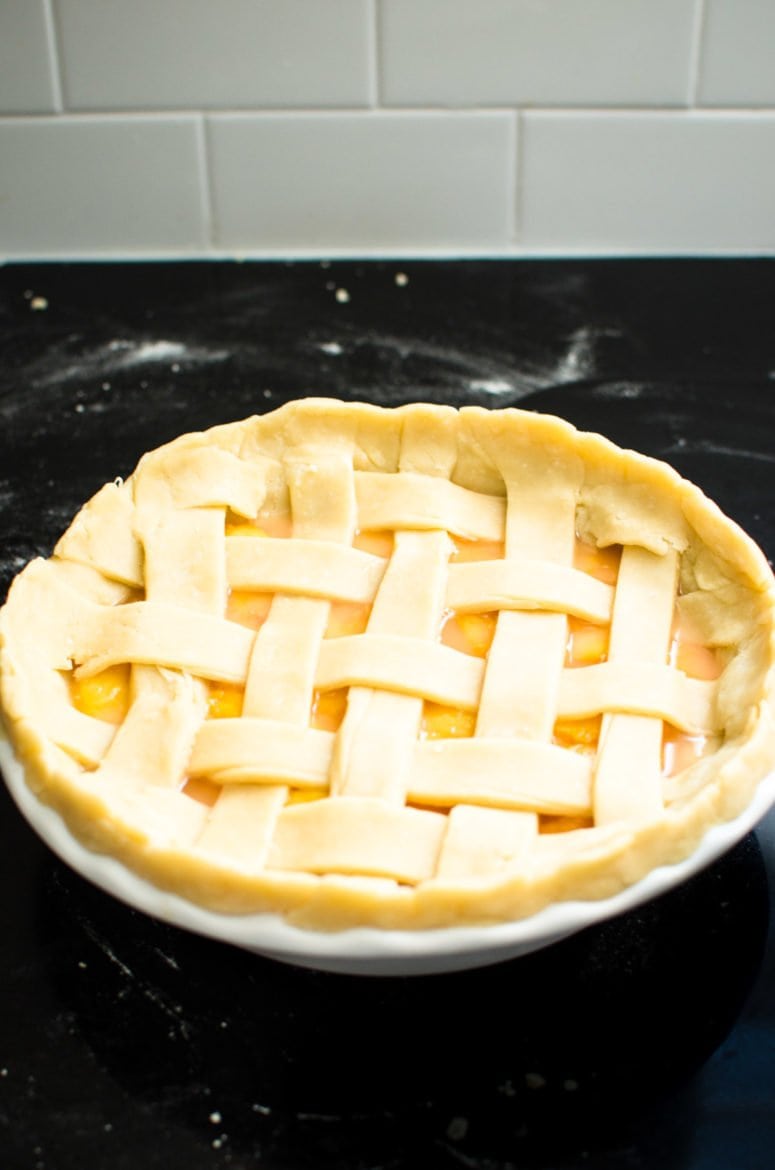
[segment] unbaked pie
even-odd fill
[[[5,727],[34,794],[61,813],[75,837],[161,887],[211,909],[235,915],[268,909],[306,927],[334,929],[355,925],[413,929],[524,918],[554,900],[606,898],[659,866],[689,856],[710,826],[738,815],[775,762],[773,705],[774,579],[760,550],[698,490],[665,464],[616,447],[557,418],[522,411],[411,405],[395,409],[309,398],[262,416],[183,437],[144,456],[129,480],[106,484],[81,510],[49,558],[32,561],[15,580],[0,616],[0,694]]]

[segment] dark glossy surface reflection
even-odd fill
[[[0,956],[0,1165],[6,1170],[265,1168],[271,1170],[385,1167],[573,1170],[577,1167],[752,1170],[770,1166],[775,1135],[775,960],[767,894],[774,870],[771,820],[713,867],[661,900],[537,954],[482,971],[396,980],[343,978],[281,966],[154,922],[92,888],[53,859],[20,819],[4,791],[0,795],[0,870],[3,944]],[[677,262],[11,266],[0,272],[0,592],[28,556],[47,552],[80,503],[106,480],[130,472],[141,452],[179,433],[264,410],[305,392],[393,403],[417,399],[522,406],[554,413],[669,461],[701,485],[775,555],[775,403],[775,266],[770,262]]]

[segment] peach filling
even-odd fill
[[[70,699],[76,709],[83,713],[112,724],[117,725],[123,722],[130,706],[130,664],[119,664],[107,668],[95,675],[83,678],[69,675]]]
[[[120,664],[87,679],[68,676],[72,703],[79,711],[112,724],[121,724],[130,704],[130,666]],[[486,658],[496,630],[497,612],[459,613],[448,611],[444,616],[439,637],[445,645],[478,658]],[[574,668],[606,661],[608,650],[609,628],[569,616],[565,667]],[[692,678],[715,679],[721,671],[717,655],[695,638],[687,627],[676,621],[669,661]],[[427,739],[472,737],[475,733],[476,713],[425,701],[420,735]],[[708,746],[704,737],[684,734],[666,724],[663,739],[663,774],[673,775],[701,757]],[[572,751],[595,753],[600,732],[601,716],[584,719],[558,719],[553,729],[553,742]],[[230,590],[225,617],[257,631],[269,615],[273,595],[243,590]],[[616,582],[621,549],[617,547],[600,549],[577,539],[573,566],[610,585]],[[366,603],[332,602],[325,636],[331,638],[363,633],[367,626],[371,607]],[[342,721],[347,707],[347,689],[314,692],[310,717],[311,727],[335,733]],[[227,515],[226,534],[286,537],[292,533],[288,514],[260,515],[254,522]],[[214,682],[208,683],[208,718],[232,718],[241,716],[244,690],[240,685]],[[451,561],[500,559],[505,552],[502,542],[455,540]],[[358,532],[353,546],[386,559],[392,554],[393,536],[386,532]],[[592,823],[584,817],[541,816],[541,832],[565,831]],[[187,780],[183,790],[193,798],[211,805],[217,797],[218,786],[205,780]],[[325,789],[293,790],[289,798],[296,803],[325,797]]]

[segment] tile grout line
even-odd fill
[[[268,260],[280,263],[341,259],[350,261],[451,260],[459,259],[498,260],[505,258],[549,259],[610,258],[628,259],[697,258],[698,254],[711,259],[717,258],[766,260],[775,259],[775,248],[756,246],[722,246],[697,252],[696,248],[667,248],[660,246],[591,245],[583,244],[557,246],[539,245],[511,245],[499,248],[445,244],[433,247],[397,246],[369,248],[368,253],[361,247],[261,247],[249,246],[239,249],[221,246],[194,251],[185,246],[174,248],[149,248],[145,247],[60,249],[52,248],[38,250],[7,248],[0,252],[0,264],[7,262],[72,261],[87,259],[96,261],[141,259],[148,260],[188,260],[203,257],[232,261],[237,254],[241,260]]]
[[[509,233],[509,243],[516,246],[523,235],[523,199],[524,183],[523,171],[524,153],[523,148],[524,126],[524,118],[521,109],[515,109],[513,113],[510,137],[510,158],[509,179],[511,190],[511,195],[509,203],[510,212]]]
[[[56,116],[73,121],[104,121],[197,120],[202,117],[210,119],[245,119],[269,117],[286,120],[323,116],[404,118],[408,120],[419,117],[472,118],[516,113],[521,119],[526,111],[502,105],[458,107],[432,106],[401,107],[337,106],[305,107],[218,107],[202,109],[162,106],[157,107],[94,109],[83,107],[63,109]],[[667,116],[680,119],[698,112],[709,119],[770,120],[775,116],[775,103],[768,105],[737,105],[726,103],[722,105],[700,106],[695,109],[682,105],[645,107],[588,105],[572,106],[532,106],[529,113],[541,117],[594,116],[635,117]],[[0,113],[0,120],[7,122],[25,122],[37,123],[54,114],[8,111]]]
[[[196,135],[200,180],[200,203],[202,215],[205,247],[211,250],[215,247],[215,225],[213,179],[212,170],[212,153],[210,147],[210,139],[207,116],[204,111],[200,111],[196,123]]]
[[[698,102],[701,74],[704,35],[706,22],[706,0],[696,0],[692,24],[692,33],[689,60],[687,105],[690,110],[698,108]]]
[[[382,89],[379,22],[380,24],[379,0],[370,0],[369,18],[367,26],[367,39],[368,61],[370,73],[369,80],[369,105],[372,110],[380,108]]]
[[[57,23],[53,8],[54,0],[43,0],[43,9],[46,40],[49,56],[49,64],[54,103],[54,113],[61,115],[64,111],[64,106],[61,63],[60,65],[60,40],[58,34]]]

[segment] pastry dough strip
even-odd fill
[[[408,884],[414,884],[433,876],[446,827],[447,817],[437,813],[396,806],[378,798],[342,796],[337,799],[287,806],[280,813],[266,865],[272,868],[300,870],[316,873],[360,874],[389,877]]]
[[[326,541],[302,540],[254,536],[231,536],[226,538],[226,570],[229,583],[233,588],[301,595],[336,600],[368,603],[373,600],[385,569],[385,559],[356,549]]]
[[[441,644],[398,634],[367,633],[360,635],[346,636],[328,640],[322,645],[316,676],[316,685],[321,691],[346,686],[363,686],[413,695],[446,705],[474,711],[478,703],[484,666],[481,660]]]
[[[487,739],[477,736],[469,738],[423,741],[416,745],[408,795],[417,802],[449,807],[458,803],[538,811],[550,814],[587,815],[591,812],[592,761],[590,757],[549,744],[495,737]]]
[[[436,476],[420,474],[410,471],[400,471],[396,473],[356,472],[355,481],[360,529],[420,530],[442,530],[464,538],[498,541],[503,540],[507,502],[502,497],[483,495]]]
[[[380,796],[393,805],[402,805],[422,717],[424,687],[438,693],[439,685],[453,683],[447,694],[459,706],[475,703],[481,680],[482,663],[434,642],[441,623],[451,542],[444,532],[396,532],[393,553],[374,602],[365,635],[328,640],[322,645],[316,685],[321,688],[350,685],[345,716],[337,737],[331,776],[331,791],[334,796]],[[406,605],[406,587],[416,590],[412,606]]]
[[[463,613],[507,609],[550,610],[581,617],[591,622],[604,623],[610,620],[614,592],[613,588],[572,567],[533,559],[516,560],[475,561],[450,565],[447,604],[450,609]]]
[[[455,880],[491,877],[517,871],[522,865],[534,846],[538,836],[538,817],[531,813],[509,812],[498,809],[473,807],[462,804],[451,809],[436,874],[438,879]]]
[[[626,661],[615,658],[604,663],[565,669],[562,674],[558,702],[558,717],[580,719],[606,712],[628,712],[636,715],[651,716],[664,721],[689,734],[712,734],[715,729],[714,701],[716,692],[716,682],[690,678],[677,669],[666,664],[651,662]]]
[[[651,700],[645,713],[617,713],[618,702],[602,718],[594,787],[595,825],[604,826],[624,821],[635,825],[658,817],[663,811],[661,764],[663,725],[661,716],[653,708],[658,705],[660,682],[674,702],[676,690],[686,691],[680,673],[665,667],[669,652],[677,586],[678,556],[673,549],[661,556],[638,546],[626,546],[623,550],[617,582],[607,668],[602,676],[598,667],[583,668],[583,674],[594,671],[590,678],[609,677],[614,686],[625,687],[646,703],[645,691],[638,696],[639,678],[651,682]],[[670,711],[673,721],[696,712],[679,711],[676,704]],[[695,684],[688,694],[699,693]]]

